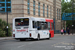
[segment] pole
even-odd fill
[[[72,13],[74,13],[74,0],[72,0]],[[73,33],[73,14],[72,16],[72,35]]]
[[[8,1],[6,0],[7,10],[7,37],[8,35]]]

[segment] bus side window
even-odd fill
[[[37,30],[41,30],[41,22],[37,21]]]
[[[37,22],[33,21],[33,28],[37,28]]]
[[[54,29],[53,26],[54,26],[52,22],[51,24],[52,28],[52,31]]]
[[[48,22],[48,30],[50,30],[50,22]]]

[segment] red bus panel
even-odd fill
[[[53,20],[51,19],[46,19],[45,18],[46,22],[50,22],[50,28],[49,33],[50,31],[51,38],[54,37],[54,28],[52,31],[52,27],[51,23],[53,23]]]

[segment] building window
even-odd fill
[[[40,2],[38,2],[38,14],[40,17]]]
[[[11,12],[11,0],[0,0],[0,13],[4,13],[4,12]],[[9,8],[7,9],[7,8]],[[7,11],[8,10],[8,11]]]
[[[52,17],[52,7],[50,5],[50,17]]]
[[[48,17],[48,4],[47,6],[47,19]]]
[[[35,1],[33,1],[33,15],[35,15]]]
[[[61,13],[59,8],[58,10],[57,8],[57,19],[60,20],[60,14],[61,16],[60,12]]]
[[[58,18],[59,12],[57,8],[57,20]]]
[[[43,4],[43,17],[45,17],[45,4]]]
[[[60,8],[59,10],[59,21],[60,19]]]
[[[27,11],[29,15],[30,13],[30,0],[27,0],[27,4],[28,6],[26,7],[28,7]]]

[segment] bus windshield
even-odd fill
[[[19,19],[15,19],[15,26],[29,26],[29,19],[27,18],[21,18]]]

